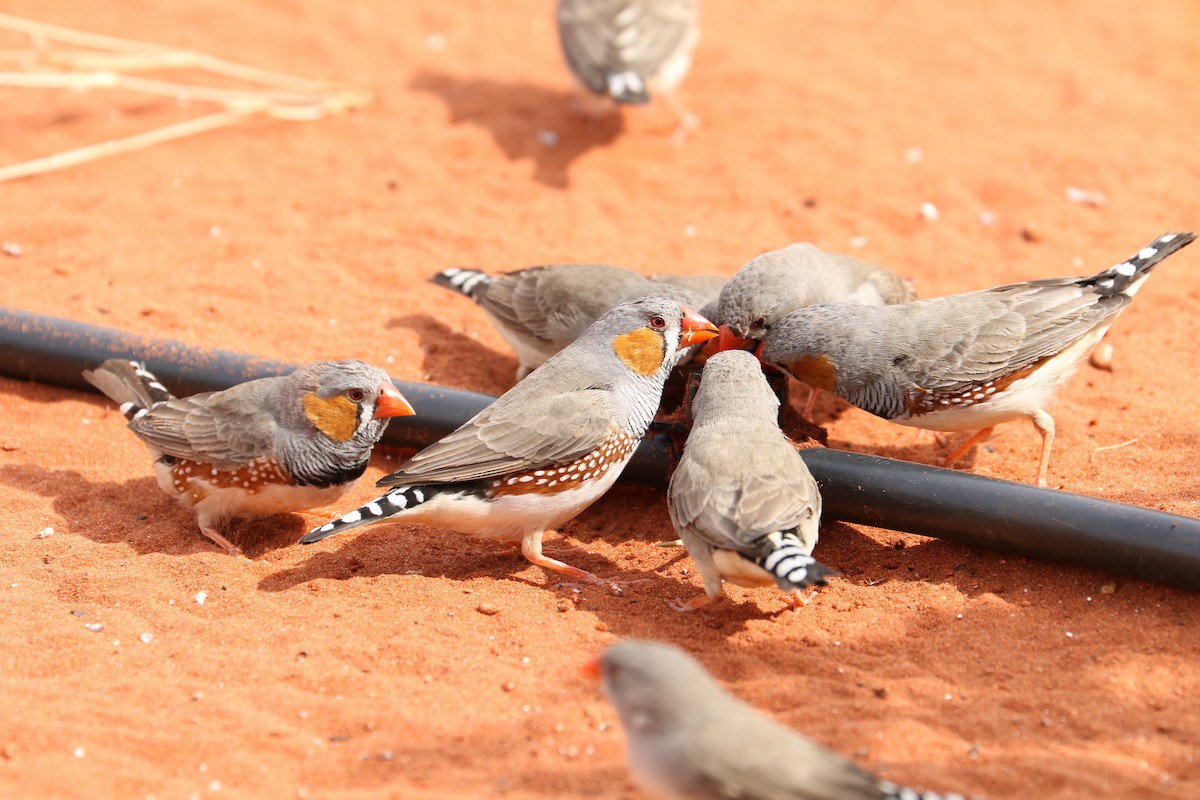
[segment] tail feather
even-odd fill
[[[1103,295],[1116,294],[1134,295],[1151,270],[1169,256],[1191,243],[1197,237],[1193,232],[1165,233],[1125,261],[1083,281],[1084,285],[1095,286]]]
[[[108,359],[94,370],[84,370],[83,377],[119,406],[123,415],[131,421],[141,416],[154,405],[174,399],[171,393],[139,362],[121,359]]]
[[[450,268],[434,275],[429,279],[435,284],[472,298],[476,289],[493,281],[492,276],[484,272],[478,270],[455,268]]]
[[[910,788],[899,786],[888,781],[881,781],[880,786],[885,800],[968,800],[964,795],[953,793],[920,792]]]
[[[649,102],[649,96],[645,82],[637,72],[630,70],[622,72],[611,72],[606,76],[607,90],[610,96],[618,103],[631,104],[645,104]]]
[[[302,544],[311,544],[354,528],[384,520],[424,504],[431,496],[429,487],[411,486],[398,486],[378,498],[359,507],[330,522],[311,531],[298,541]]]
[[[820,563],[810,555],[809,549],[793,531],[773,533],[766,538],[767,547],[765,552],[754,558],[756,564],[774,576],[780,589],[786,591],[798,591],[808,586],[825,584],[827,578],[837,576],[839,572]]]

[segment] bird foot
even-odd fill
[[[677,612],[686,613],[692,612],[706,605],[710,602],[710,598],[705,594],[696,597],[688,601],[683,601],[678,598],[673,598],[669,603],[670,607]]]
[[[214,528],[210,527],[201,527],[201,532],[208,538],[232,556],[244,556],[243,551]]]

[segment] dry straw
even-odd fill
[[[175,99],[178,103],[209,103],[221,108],[214,113],[126,137],[115,139],[0,168],[0,182],[31,176],[229,126],[257,116],[294,121],[311,121],[363,107],[373,100],[370,94],[255,68],[193,51],[79,31],[0,13],[0,29],[28,37],[29,48],[0,51],[0,86],[64,89],[74,92],[102,89],[119,89]],[[137,74],[165,70],[194,70],[249,84],[259,88],[229,88],[156,79]]]

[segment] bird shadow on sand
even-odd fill
[[[271,592],[287,591],[317,579],[345,580],[391,575],[416,575],[447,578],[463,582],[482,577],[515,581],[534,587],[553,589],[558,585],[571,586],[569,578],[531,565],[522,555],[519,548],[417,523],[385,522],[370,530],[354,532],[338,538],[339,547],[332,550],[314,549],[312,556],[293,567],[273,573],[260,581],[259,590]],[[544,542],[544,552],[569,564],[605,576],[616,572],[616,565],[602,557],[573,546],[550,533]]]
[[[100,544],[128,543],[139,555],[154,553],[185,555],[207,551],[222,552],[200,532],[193,513],[162,493],[154,478],[146,477],[122,481],[90,481],[74,470],[54,470],[28,465],[0,465],[0,483],[51,498],[54,512],[68,522],[68,532],[84,536]],[[298,514],[282,514],[256,519],[236,519],[221,531],[249,557],[254,558],[294,542],[305,530],[305,519]]]
[[[451,124],[469,123],[487,129],[509,160],[531,160],[534,164],[534,180],[554,188],[565,189],[569,184],[569,171],[572,163],[591,149],[611,144],[624,128],[623,116],[616,110],[600,117],[588,117],[573,109],[571,92],[527,83],[508,83],[488,78],[459,77],[439,72],[421,71],[412,80],[410,88],[436,96],[444,101],[449,111]]]
[[[444,323],[426,314],[412,314],[390,319],[384,326],[389,329],[405,329],[413,331],[419,337],[419,344],[424,358],[423,369],[431,383],[442,385],[454,386],[463,384],[463,363],[470,363],[481,373],[472,380],[471,390],[496,394],[505,391],[512,386],[518,363],[512,355],[495,351],[471,337],[454,331]]]

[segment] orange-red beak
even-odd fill
[[[374,417],[376,419],[385,419],[400,416],[408,416],[416,414],[413,407],[389,380],[381,384],[379,397],[376,403]]]
[[[718,351],[732,350],[737,349],[750,349],[757,343],[752,339],[744,339],[735,335],[727,325],[720,326],[717,347]]]
[[[601,668],[600,663],[601,657],[597,655],[581,666],[581,672],[586,676],[598,682],[601,678]]]
[[[683,313],[680,346],[684,347],[702,343],[718,337],[720,331],[713,323],[688,306],[682,306]]]

